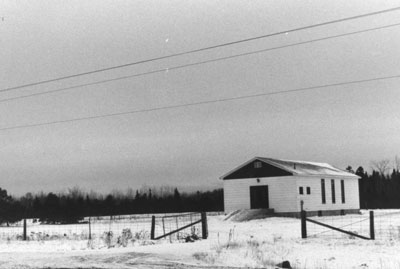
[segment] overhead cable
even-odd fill
[[[202,101],[197,102],[173,105],[143,109],[133,110],[129,111],[98,115],[83,117],[62,120],[39,123],[22,125],[6,127],[0,128],[0,131],[12,130],[19,129],[28,128],[73,122],[106,118],[125,115],[151,112],[165,110],[187,107],[217,103],[260,97],[267,96],[284,94],[288,94],[297,92],[301,92],[332,87],[348,85],[371,82],[376,81],[381,81],[391,79],[396,79],[400,78],[400,75],[395,75],[391,76],[379,77],[369,79],[357,80],[328,84],[293,89],[277,91],[273,92],[267,92],[255,94],[232,97]]]
[[[314,28],[343,22],[377,15],[400,10],[400,7],[396,7],[392,8],[358,15],[334,20],[325,22],[286,30],[258,36],[248,38],[234,41],[211,46],[175,53],[163,56],[146,59],[124,64],[89,71],[61,77],[43,80],[39,81],[16,86],[1,89],[0,92],[4,92],[48,83],[72,78],[83,76],[106,71],[122,68],[155,61],[186,55],[214,49],[233,45],[247,42],[271,37],[275,36]]]
[[[229,56],[221,57],[203,61],[181,65],[158,69],[146,72],[129,75],[87,83],[51,90],[35,93],[19,96],[12,97],[3,99],[0,99],[0,103],[5,102],[21,99],[49,94],[54,93],[66,91],[88,86],[99,85],[105,83],[113,82],[138,77],[170,71],[211,63],[221,61],[267,52],[286,48],[318,42],[337,38],[384,29],[393,27],[400,26],[400,22],[395,24],[385,25],[383,26],[372,28],[336,35],[315,39],[294,43],[280,46],[263,49]]]

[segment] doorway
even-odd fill
[[[265,186],[250,186],[250,208],[252,209],[269,208],[268,186],[269,185],[263,185]]]

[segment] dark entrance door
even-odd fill
[[[268,208],[269,208],[268,190],[268,186],[266,185],[264,186],[250,186],[250,205],[251,209]]]

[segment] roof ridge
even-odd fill
[[[310,161],[292,160],[284,159],[280,159],[265,157],[256,157],[262,159],[267,160],[272,163],[274,164],[272,165],[278,166],[279,164],[279,168],[286,170],[286,171],[294,173],[299,174],[298,169],[294,168],[292,169],[287,167],[286,168],[284,164],[280,164],[280,162],[291,163],[301,166],[302,165],[309,165],[326,169],[330,170],[334,172],[342,172],[346,174],[348,174],[348,176],[353,175],[355,175],[343,169],[341,169],[332,165],[328,163],[316,162]]]
[[[323,164],[328,165],[334,167],[328,163],[322,162],[309,161],[297,160],[281,159],[266,157],[257,157],[255,158],[260,158],[264,159],[280,161],[289,162],[301,163],[316,164]]]
[[[315,175],[328,176],[356,177],[358,176],[343,169],[338,168],[328,163],[312,162],[308,161],[290,160],[256,156],[251,159],[243,164],[233,169],[224,175],[220,177],[221,179],[243,167],[251,162],[255,160],[259,160],[269,164],[292,174],[300,176],[304,175],[317,176]]]

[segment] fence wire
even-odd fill
[[[336,216],[306,217],[309,219],[313,220],[359,235],[370,238],[370,219],[369,210],[361,210],[360,214],[352,214]],[[400,209],[394,210],[374,210],[374,231],[376,240],[395,240],[400,241]],[[307,221],[307,233],[308,237],[325,238],[344,238],[353,239],[357,237],[337,231]]]
[[[87,240],[99,244],[110,246],[117,244],[125,244],[128,242],[142,241],[150,240],[150,235],[153,215],[155,216],[156,222],[155,231],[158,236],[167,233],[192,222],[195,219],[200,220],[200,213],[184,213],[182,214],[155,214],[132,215],[102,216],[86,217],[78,223],[74,224],[48,224],[42,223],[37,219],[26,219],[26,240],[42,241],[51,240]],[[24,230],[23,220],[15,223],[5,224],[0,225],[0,240],[23,240]],[[198,226],[181,231],[168,238],[171,242],[174,240],[181,240],[187,234],[194,232],[198,232]]]
[[[156,217],[155,226],[155,238],[165,235],[170,234],[166,237],[169,241],[178,240],[178,241],[185,240],[195,240],[201,237],[201,213],[188,213],[184,214],[168,215],[160,217]],[[173,232],[186,226],[190,226],[177,232]],[[196,224],[193,223],[199,222]],[[189,225],[193,224],[195,225]]]
[[[400,241],[400,209],[394,209],[392,210],[378,210],[374,211],[375,213],[375,235],[376,239],[389,240],[393,240]]]
[[[341,229],[357,234],[362,236],[369,237],[369,215],[355,214],[349,214],[351,215],[337,216],[307,217],[310,219]],[[329,228],[321,226],[315,223],[307,222],[307,233],[309,237],[334,238],[349,238],[353,240],[354,236],[342,233],[338,231],[333,230]]]

